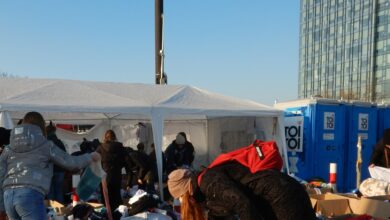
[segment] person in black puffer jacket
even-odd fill
[[[126,164],[125,161],[126,151],[122,144],[117,141],[116,135],[113,130],[107,130],[104,136],[104,140],[102,144],[98,148],[96,151],[101,154],[102,160],[102,166],[103,170],[107,173],[106,179],[109,198],[109,202],[111,210],[115,210],[122,202],[120,191],[122,182],[122,168],[124,168]]]
[[[203,175],[199,184],[196,176],[186,169],[179,169],[172,172],[168,177],[168,187],[173,197],[182,199],[182,213],[185,211],[183,205],[189,208],[194,207],[194,205],[189,206],[185,203],[190,203],[195,200],[197,204],[203,203],[208,210],[209,215],[208,219],[235,219],[231,216],[237,215],[240,220],[253,220],[257,219],[272,220],[312,220],[316,219],[314,211],[311,205],[310,200],[303,186],[293,178],[279,171],[272,169],[267,169],[252,174],[248,168],[237,162],[229,162],[209,169]]]

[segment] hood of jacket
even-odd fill
[[[16,127],[11,131],[10,142],[10,149],[15,152],[20,153],[30,152],[31,151],[39,147],[44,143],[46,139],[41,130],[38,126],[30,124],[23,124]]]

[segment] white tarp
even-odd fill
[[[283,127],[283,112],[268,106],[251,101],[224,96],[193,87],[180,85],[156,85],[102,82],[48,79],[6,78],[1,78],[0,83],[0,113],[8,112],[13,120],[21,119],[26,112],[35,111],[42,113],[46,120],[52,120],[57,123],[66,123],[87,124],[92,122],[101,125],[93,135],[98,138],[102,137],[102,130],[115,127],[117,132],[126,125],[126,120],[140,120],[152,123],[153,141],[156,147],[156,154],[160,156],[162,151],[172,140],[178,131],[184,131],[189,135],[189,139],[194,145],[198,156],[202,158],[200,164],[206,164],[217,155],[222,152],[240,144],[247,145],[245,142],[255,137],[268,139],[275,139],[281,148],[281,152],[286,155],[285,141]],[[188,126],[195,120],[198,124],[197,129],[189,129],[180,125]],[[161,157],[157,156],[160,175],[161,173]],[[199,128],[205,128],[204,133],[200,132]],[[0,121],[6,120],[3,116]],[[134,126],[134,124],[128,124],[127,126]]]
[[[0,127],[3,127],[7,129],[12,129],[14,127],[12,119],[8,111],[1,111],[0,114]]]

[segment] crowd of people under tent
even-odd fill
[[[158,182],[157,165],[154,144],[150,146],[151,151],[147,155],[145,143],[139,143],[135,149],[123,145],[117,138],[114,130],[106,130],[101,142],[97,139],[90,141],[84,140],[80,147],[80,151],[68,154],[63,143],[56,135],[56,126],[50,121],[47,125],[41,114],[37,112],[28,112],[15,128],[11,130],[0,128],[0,144],[1,148],[0,165],[0,220],[5,218],[14,219],[46,219],[45,199],[55,200],[65,204],[70,203],[71,185],[69,176],[79,173],[92,162],[101,162],[102,168],[107,174],[106,179],[109,198],[108,202],[112,210],[116,210],[123,202],[123,191],[128,191],[135,186],[149,193],[157,193],[156,183]],[[176,137],[163,153],[163,182],[167,185],[165,192],[166,198],[161,198],[162,201],[171,201],[178,198],[181,203],[181,219],[197,220],[208,219],[231,219],[238,218],[242,220],[263,219],[317,219],[304,187],[295,179],[280,171],[282,167],[276,167],[252,173],[248,167],[238,161],[231,161],[207,168],[201,171],[193,169],[192,164],[196,156],[194,147],[184,132],[179,132]],[[382,140],[376,145],[371,161],[372,166],[381,166],[389,168],[390,140],[390,129],[386,129]],[[96,202],[107,204],[103,197],[99,197]],[[126,170],[126,177],[123,181],[122,168]],[[121,217],[114,214],[114,220]]]

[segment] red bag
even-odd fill
[[[281,170],[283,165],[282,157],[279,152],[279,150],[275,141],[264,142],[260,140],[255,140],[253,144],[230,152],[219,155],[198,177],[198,183],[200,186],[201,179],[206,170],[225,163],[229,162],[234,161],[238,162],[246,167],[248,167],[251,173],[255,173],[262,170],[271,169]]]

